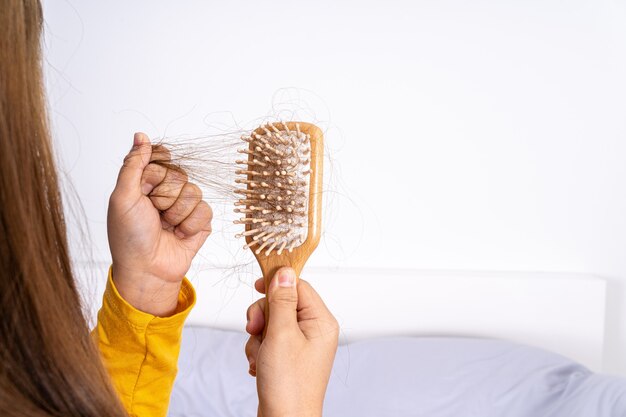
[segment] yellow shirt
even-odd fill
[[[105,365],[119,394],[121,400],[130,416],[135,417],[164,417],[167,413],[170,396],[177,371],[177,364],[184,322],[195,302],[195,292],[190,282],[185,277],[180,291],[177,311],[170,317],[158,317],[139,311],[126,302],[119,294],[113,282],[109,271],[108,283],[103,298],[103,304],[98,314],[98,323],[92,334],[98,346]]]

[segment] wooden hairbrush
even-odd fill
[[[241,137],[249,146],[237,152],[248,155],[248,159],[235,161],[244,168],[235,171],[240,177],[235,181],[243,187],[235,190],[239,197],[234,211],[244,215],[234,223],[245,224],[245,231],[236,237],[245,237],[246,243],[244,247],[252,250],[261,268],[266,289],[279,267],[289,266],[294,269],[298,278],[305,263],[319,243],[321,230],[323,156],[323,134],[320,128],[312,124],[303,122],[276,122],[262,125],[250,134]]]

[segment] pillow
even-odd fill
[[[417,337],[376,339],[339,346],[327,393],[324,410],[325,417],[373,416],[423,417],[605,417],[626,416],[626,379],[593,374],[583,366],[556,354],[510,342],[487,339]],[[200,327],[189,327],[184,330],[178,373],[171,401],[169,416],[237,417],[256,416],[257,402],[254,379],[247,374],[248,364],[243,352],[247,334]]]

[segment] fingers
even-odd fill
[[[161,211],[164,211],[170,208],[176,201],[184,186],[188,180],[186,173],[172,169],[166,169],[162,167],[156,168],[152,168],[155,164],[150,164],[151,169],[150,176],[146,176],[146,182],[150,180],[154,181],[164,172],[160,169],[165,169],[165,174],[162,180],[154,188],[150,193],[150,198],[155,208]]]
[[[261,345],[261,335],[254,335],[249,338],[246,344],[245,349],[245,353],[247,358],[249,362],[249,374],[254,377],[256,376],[256,366],[258,355],[259,349]]]
[[[208,236],[211,231],[212,209],[205,201],[199,201],[187,217],[175,227],[174,233],[181,238],[189,238],[194,236],[203,231]]]
[[[298,320],[305,320],[322,318],[328,315],[332,315],[319,295],[307,281],[303,280],[299,280],[298,285]]]
[[[150,162],[165,163],[171,162],[171,152],[163,145],[158,144],[156,145],[152,145],[152,153],[150,158]]]
[[[256,280],[254,285],[256,290],[261,293],[264,294],[265,294],[265,282],[263,277],[260,278]]]
[[[298,320],[300,324],[300,328],[305,337],[311,341],[315,340],[318,343],[331,343],[336,344],[339,334],[339,324],[327,307],[319,295],[308,282],[299,279],[298,284]]]
[[[160,165],[153,163],[149,163],[146,167],[143,172],[141,180],[141,191],[143,195],[149,195],[154,189],[157,186],[164,181],[167,173],[167,168]]]
[[[297,320],[301,325],[300,327],[303,333],[307,338],[315,336],[315,333],[322,329],[317,325],[309,326],[308,324],[315,323],[319,323],[328,331],[333,332],[339,328],[336,320],[319,295],[308,282],[302,279],[297,279]],[[260,277],[255,283],[256,290],[264,294],[266,293],[264,279]],[[256,334],[258,323],[254,322],[253,324],[249,324],[250,328],[246,328],[250,334]],[[263,309],[266,301],[265,300],[262,305]],[[249,318],[253,316],[249,313]]]
[[[150,158],[150,163],[146,165],[141,176],[140,187],[142,193],[149,196],[155,208],[161,212],[161,222],[164,229],[172,231],[180,238],[195,237],[198,233],[203,232],[203,240],[210,234],[211,230],[212,211],[210,206],[202,200],[202,191],[198,186],[188,181],[188,177],[184,171],[166,166],[171,160],[171,155],[168,149],[160,145],[154,145]],[[165,166],[160,164],[165,162]]]
[[[267,337],[278,337],[281,331],[297,328],[298,321],[297,317],[298,295],[295,272],[291,267],[283,267],[278,270],[272,279],[268,290],[269,318],[267,325]]]
[[[149,138],[143,133],[139,132],[134,135],[133,147],[125,158],[123,165],[119,172],[116,189],[125,194],[140,192],[141,180],[144,168],[148,165],[152,154],[152,149]]]
[[[156,186],[160,184],[165,178],[167,171],[167,167],[159,164],[162,163],[169,163],[171,160],[171,154],[168,149],[161,145],[153,145],[149,164],[144,169],[141,180],[141,190],[144,195],[150,194]]]
[[[266,307],[266,297],[258,300],[249,307],[246,314],[247,318],[246,331],[251,335],[255,335],[262,334],[263,330],[265,326],[265,316],[264,312]]]
[[[328,311],[323,301],[319,295],[308,282],[302,279],[298,279],[298,306],[299,318],[301,312],[304,311],[308,313],[324,313]],[[263,278],[259,278],[254,282],[255,289],[262,294],[266,294],[265,281]]]
[[[180,193],[171,207],[162,213],[163,218],[169,225],[178,225],[183,222],[186,218],[190,216],[195,209],[202,198],[202,192],[198,186],[192,183],[187,182],[183,186]]]
[[[264,298],[258,300],[249,307],[247,311],[247,320],[246,331],[251,335],[245,347],[245,352],[249,362],[249,372],[251,376],[256,376],[256,364],[259,350],[262,340],[262,334],[265,323],[264,312],[266,304],[266,299]]]

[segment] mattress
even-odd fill
[[[626,378],[596,374],[576,362],[551,352],[505,341],[488,339],[428,337],[405,337],[367,340],[339,346],[327,393],[324,409],[325,417],[371,416],[418,417],[463,417],[467,416],[494,417],[609,417],[626,416]],[[188,327],[184,331],[177,379],[174,388],[169,411],[169,417],[257,416],[257,401],[254,379],[247,374],[248,364],[243,352],[247,334],[202,327]]]

